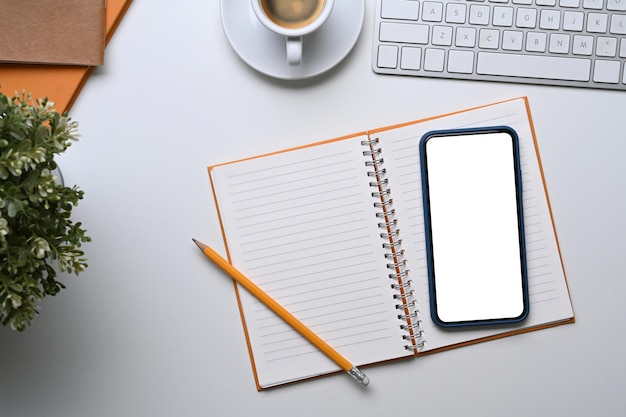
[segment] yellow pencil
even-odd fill
[[[193,239],[194,243],[202,250],[205,255],[231,276],[234,280],[240,284],[296,330],[310,342],[331,359],[356,380],[366,387],[369,383],[369,378],[361,371],[333,348],[266,293],[252,281],[211,248],[207,245]]]

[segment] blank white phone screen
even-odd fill
[[[518,197],[514,153],[514,143],[511,135],[505,132],[496,132],[466,135],[432,137],[426,143],[430,219],[436,307],[439,320],[448,323],[516,318],[523,314],[525,310],[520,233],[520,224],[518,220]]]

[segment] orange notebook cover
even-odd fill
[[[79,66],[31,64],[19,64],[1,63],[0,68],[0,90],[6,95],[12,96],[16,92],[26,91],[31,92],[34,98],[48,98],[56,104],[56,109],[60,112],[69,111],[81,89],[87,80],[93,68],[92,66]],[[106,0],[106,31],[105,44],[109,41],[131,3],[132,0]]]
[[[523,97],[452,113],[371,130],[303,146],[209,167],[209,174],[229,261],[357,367],[406,358],[411,358],[456,347],[572,322],[574,317],[527,98]],[[430,318],[419,159],[419,140],[427,131],[506,124],[516,130],[520,141],[529,290],[530,312],[525,322],[504,326],[478,326],[449,331],[436,325]],[[242,288],[235,287],[258,390],[339,372],[339,368]]]

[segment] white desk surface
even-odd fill
[[[370,67],[374,3],[368,0],[363,30],[355,49],[344,62],[326,75],[305,82],[285,82],[267,78],[248,67],[232,50],[221,26],[218,0],[135,0],[106,50],[106,64],[92,74],[70,113],[80,124],[81,139],[60,160],[67,184],[78,184],[86,193],[74,217],[83,222],[94,242],[86,246],[90,266],[84,274],[64,277],[68,289],[45,301],[34,326],[22,334],[0,328],[0,415],[10,417],[267,416],[364,416],[398,415],[449,416],[618,416],[626,410],[626,362],[624,358],[626,311],[626,195],[625,93],[550,87],[375,75]],[[194,236],[224,252],[206,169],[208,165],[522,95],[529,96],[560,243],[576,315],[577,323],[367,369],[372,385],[363,390],[344,374],[257,393],[231,281],[203,257],[191,240]]]

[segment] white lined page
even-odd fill
[[[435,349],[512,330],[565,320],[574,316],[571,305],[547,201],[524,100],[519,99],[435,119],[398,129],[382,132],[374,136],[379,138],[390,182],[391,193],[397,213],[403,246],[407,253],[408,265],[418,298],[426,343],[424,351]],[[431,130],[452,129],[466,127],[492,126],[507,125],[515,129],[519,136],[522,177],[522,186],[528,273],[530,310],[528,318],[522,323],[497,329],[469,328],[446,332],[434,324],[430,318],[430,302],[429,298],[419,153],[419,141],[424,134]]]
[[[405,350],[387,270],[373,199],[361,143],[365,136],[351,138],[215,167],[210,171],[232,263],[293,314],[356,365],[410,355]],[[240,296],[260,386],[265,387],[335,371],[339,368],[242,288]]]

